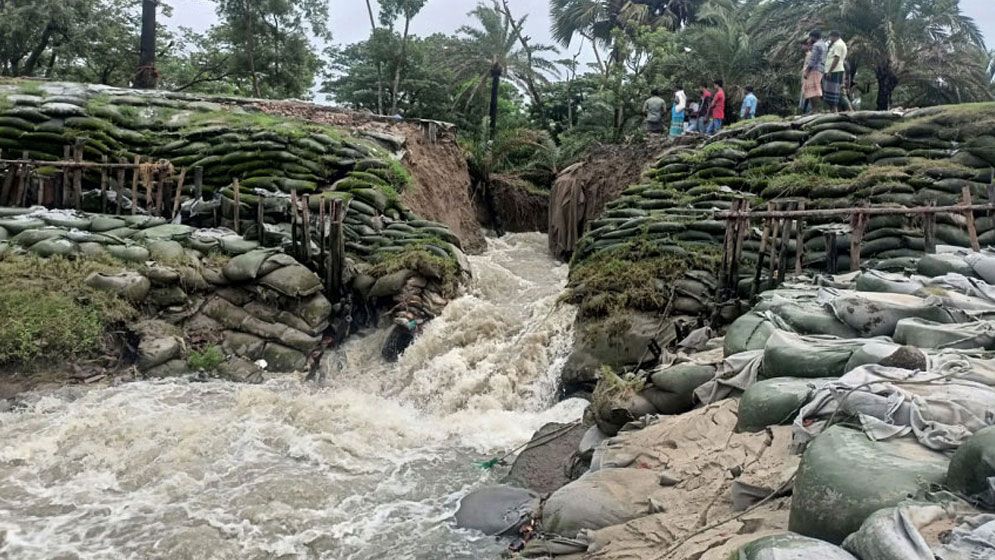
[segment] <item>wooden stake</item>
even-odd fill
[[[71,185],[70,169],[68,167],[64,167],[62,171],[61,191],[59,196],[60,204],[63,208],[69,206],[69,201]],[[73,161],[72,146],[66,145],[63,150],[63,159],[67,161]]]
[[[923,216],[924,250],[926,254],[936,254],[936,237],[935,233],[936,223],[936,213],[930,213]],[[935,201],[929,201],[929,206],[935,206]]]
[[[117,175],[117,179],[115,187],[116,197],[116,206],[115,215],[121,215],[124,192],[124,186],[126,175],[126,168],[122,168],[118,168]],[[120,161],[126,164],[127,160],[121,157]]]
[[[309,265],[311,261],[311,255],[310,251],[311,245],[311,236],[310,232],[311,228],[309,206],[309,194],[303,194],[302,217],[303,230],[304,258],[304,264]]]
[[[137,213],[137,207],[138,187],[141,161],[140,156],[136,155],[134,159],[133,175],[131,189],[131,214],[134,215]]]
[[[173,204],[171,215],[171,219],[175,219],[180,213],[181,197],[183,191],[187,169],[183,168],[180,173],[177,184]]]
[[[203,200],[203,169],[200,165],[194,168],[194,177],[195,199],[198,200]]]
[[[167,178],[165,172],[159,170],[157,179],[153,178],[152,182],[155,190],[155,215],[160,217],[163,213],[165,191],[166,187],[166,182]]]
[[[82,168],[76,168],[73,174],[73,192],[75,209],[82,210]],[[74,162],[78,163],[82,162],[83,153],[80,140],[76,144],[74,148]]]
[[[764,260],[769,240],[771,224],[771,220],[765,218],[764,223],[756,268],[751,291],[751,301],[755,298],[758,293],[764,265]],[[767,212],[773,211],[773,202],[767,202]]]
[[[804,236],[805,222],[804,218],[798,218],[796,221],[796,230],[795,265],[795,275],[801,275],[803,271],[804,245]],[[798,211],[805,211],[805,201],[800,201],[798,204]]]
[[[792,231],[791,229],[792,221],[785,219],[782,224],[781,237],[778,248],[778,254],[776,280],[775,286],[784,282],[787,262],[788,244],[792,236]],[[793,210],[796,206],[796,202],[787,202],[786,207]]]
[[[779,261],[778,249],[780,237],[782,236],[781,230],[783,223],[783,218],[775,218],[772,228],[771,242],[770,246],[768,279],[771,286],[774,285],[774,281]]]
[[[257,199],[257,210],[256,215],[257,235],[260,246],[265,246],[264,217],[263,203],[264,197],[260,195]]]
[[[101,206],[101,213],[106,214],[107,212],[107,197],[108,175],[107,168],[101,168],[100,190]],[[101,159],[103,164],[108,164],[108,156],[103,155]]]
[[[0,205],[7,205],[11,204],[10,199],[12,193],[11,193],[15,179],[19,171],[19,166],[17,165],[11,164],[7,166],[7,173],[4,179],[2,189],[0,189]]]
[[[233,220],[234,230],[236,233],[240,233],[240,214],[241,210],[240,199],[240,184],[237,178],[233,180],[233,185],[234,207],[235,205]]]
[[[290,199],[291,203],[290,212],[291,210],[291,226],[292,248],[292,256],[299,259],[297,222],[298,204],[296,193],[296,189],[291,189]]]
[[[964,215],[967,222],[967,228],[972,250],[976,252],[980,252],[980,245],[977,232],[973,210],[970,209],[973,205],[971,192],[969,186],[962,187],[962,203],[965,207]]]
[[[826,253],[826,270],[827,274],[835,275],[838,270],[837,232],[833,231],[828,231],[825,233]]]
[[[319,197],[318,225],[319,253],[319,260],[318,269],[319,277],[326,277],[323,273],[327,270],[326,253],[326,222],[325,207],[326,199]]]
[[[851,216],[850,262],[850,272],[859,271],[861,262],[861,248],[868,218],[865,213],[858,211]]]

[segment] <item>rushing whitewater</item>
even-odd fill
[[[518,234],[491,241],[486,255],[471,258],[473,277],[465,293],[429,324],[396,364],[385,364],[379,356],[382,332],[356,337],[325,359],[319,384],[279,375],[262,385],[186,381],[138,382],[88,390],[67,388],[54,393],[27,395],[18,410],[0,414],[0,557],[24,559],[78,558],[235,559],[290,558],[371,559],[495,558],[502,544],[454,529],[450,519],[461,497],[476,485],[496,481],[504,472],[484,472],[472,464],[520,445],[545,422],[578,419],[584,406],[581,401],[554,402],[556,381],[571,342],[573,310],[555,303],[566,281],[567,267],[547,258],[544,235]]]

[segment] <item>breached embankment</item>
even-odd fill
[[[725,227],[714,215],[744,196],[755,207],[797,196],[810,208],[847,208],[864,204],[902,208],[960,203],[965,189],[976,201],[985,199],[995,155],[991,126],[995,105],[937,107],[908,113],[856,113],[744,124],[698,146],[669,149],[638,184],[623,192],[581,241],[571,266],[569,301],[579,304],[575,351],[564,372],[565,381],[596,384],[579,443],[570,453],[551,452],[550,464],[589,462],[587,473],[553,491],[501,490],[484,489],[467,502],[466,520],[480,513],[479,505],[502,496],[503,531],[526,539],[523,556],[613,559],[725,560],[782,557],[881,560],[988,557],[994,553],[992,481],[991,412],[995,402],[992,320],[995,315],[995,252],[972,251],[963,211],[937,216],[938,254],[928,254],[920,220],[900,215],[871,217],[863,238],[861,269],[850,274],[820,274],[830,256],[823,233],[832,228],[842,255],[850,254],[849,217],[811,216],[799,244],[785,243],[789,263],[799,254],[808,273],[766,292],[764,273],[758,301],[748,301],[760,242],[760,229],[747,231],[738,297],[718,301],[716,276]],[[978,236],[990,243],[994,224],[981,212],[974,213]],[[671,346],[659,364],[652,364],[649,339]],[[634,375],[615,372],[643,361],[647,369]],[[532,454],[552,446],[538,436]],[[752,310],[737,318],[736,307]]]
[[[453,294],[465,261],[462,240],[444,223],[428,220],[409,207],[406,200],[463,231],[470,249],[480,250],[483,238],[467,221],[471,214],[464,159],[455,146],[452,131],[440,123],[395,123],[297,104],[218,98],[200,98],[164,92],[144,92],[75,84],[17,81],[0,84],[0,145],[5,155],[35,159],[30,178],[2,192],[31,207],[3,209],[0,230],[1,251],[24,265],[13,272],[27,279],[33,267],[57,266],[62,260],[102,262],[93,279],[54,274],[48,275],[120,296],[131,308],[124,326],[118,317],[100,316],[105,331],[125,330],[128,336],[110,345],[94,339],[90,348],[75,349],[70,361],[109,350],[123,357],[117,367],[136,361],[142,371],[158,375],[190,370],[190,358],[211,349],[210,370],[219,367],[215,346],[237,361],[243,378],[258,378],[250,364],[263,359],[271,370],[312,369],[322,349],[341,340],[350,329],[378,322],[382,314],[405,328],[436,317]],[[129,161],[141,155],[174,170],[164,183],[176,185],[180,168],[190,170],[183,190],[176,193],[177,215],[153,196],[152,181],[123,185],[122,175],[85,169],[81,178],[81,211],[54,211],[38,205],[55,205],[62,170],[44,163],[62,160],[64,147],[78,145],[87,161]],[[343,286],[327,286],[324,276],[330,264],[318,232],[331,228],[318,203],[335,200],[347,206],[342,228],[347,259],[342,267]],[[290,211],[293,196],[309,196],[310,221],[302,227],[302,213]],[[438,183],[426,160],[437,157],[448,178]],[[5,353],[9,366],[38,352]],[[20,283],[8,286],[5,301],[17,303]],[[44,339],[46,328],[32,326],[25,334]],[[191,179],[194,168],[203,171],[199,191]],[[304,247],[305,229],[310,230],[311,246]],[[153,207],[171,220],[148,214]]]

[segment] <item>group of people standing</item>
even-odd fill
[[[720,131],[726,117],[726,96],[723,79],[715,79],[713,84],[703,83],[700,87],[700,98],[689,103],[687,95],[682,87],[678,86],[672,99],[669,137],[676,138],[687,132],[698,132],[711,136]],[[664,114],[668,105],[659,89],[654,89],[650,98],[645,101],[643,109],[646,116],[646,130],[652,134],[659,134],[663,132],[664,124]],[[752,86],[747,86],[740,113],[740,119],[751,119],[757,115],[758,99],[754,93]]]
[[[813,30],[807,39],[802,45],[807,53],[803,74],[801,109],[803,113],[820,111],[820,102],[825,104],[828,111],[838,112],[845,100],[850,105],[845,96],[846,63],[848,48],[839,31],[830,31],[828,41],[824,40],[821,31]]]

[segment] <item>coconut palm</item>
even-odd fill
[[[890,108],[896,89],[901,86],[950,88],[957,91],[960,98],[988,98],[990,93],[985,83],[985,65],[981,62],[984,51],[983,37],[973,19],[961,13],[958,0],[810,0],[802,3],[792,0],[774,0],[762,8],[774,19],[804,21],[827,28],[836,28],[842,32],[849,45],[851,62],[858,68],[868,67],[873,70],[877,87],[877,109]]]
[[[552,46],[527,44],[527,38],[522,38],[517,31],[524,27],[526,17],[515,19],[495,0],[493,6],[479,5],[469,13],[476,19],[477,26],[463,26],[457,32],[464,40],[464,47],[458,67],[458,74],[470,79],[467,97],[468,105],[489,79],[491,93],[489,110],[491,134],[492,139],[497,127],[499,87],[502,80],[506,80],[521,89],[528,92],[534,103],[541,105],[540,86],[548,81],[544,73],[556,74],[556,64],[542,57],[542,53],[555,52]]]

